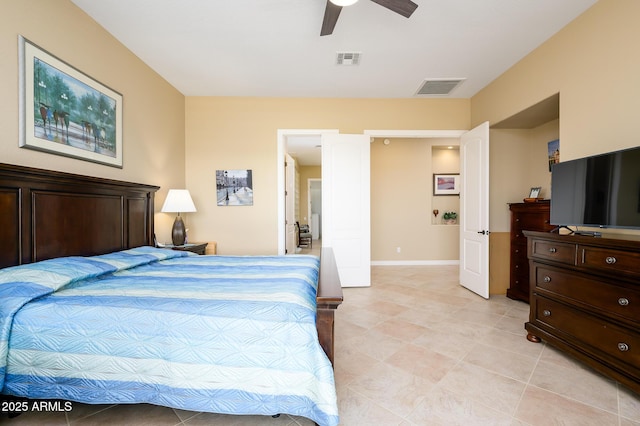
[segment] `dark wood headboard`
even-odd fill
[[[56,257],[76,255],[95,255],[145,245],[153,245],[154,221],[154,196],[159,187],[6,164],[0,164],[0,240],[2,244],[0,251],[0,267],[24,264]]]

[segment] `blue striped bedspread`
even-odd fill
[[[316,294],[320,260],[314,256],[197,256],[192,253],[145,247],[100,256],[59,258],[0,270],[0,386],[2,393],[33,398],[54,398],[89,403],[148,403],[188,410],[233,414],[273,415],[284,414],[306,417],[321,425],[337,425],[339,420],[332,365],[319,344],[316,327]]]

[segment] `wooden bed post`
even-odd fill
[[[334,315],[336,310],[343,300],[343,294],[338,272],[333,251],[331,247],[323,247],[321,253],[321,261],[319,282],[317,296],[317,317],[316,322],[320,344],[329,358],[330,362],[334,365]]]

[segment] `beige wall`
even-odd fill
[[[471,103],[472,124],[488,121],[496,123],[556,93],[560,93],[560,129],[561,161],[638,145],[636,126],[638,112],[640,108],[640,86],[637,82],[637,77],[640,73],[640,58],[636,47],[640,41],[640,28],[637,24],[637,18],[640,14],[640,3],[636,0],[601,0],[592,7],[472,98]]]
[[[522,202],[523,198],[528,197],[531,187],[542,186],[540,196],[548,199],[550,195],[550,174],[548,166],[547,154],[548,142],[558,138],[558,119],[532,129],[494,129],[490,131],[490,179],[491,183],[490,200],[490,228],[492,232],[509,232],[510,221],[508,203]]]
[[[442,224],[442,214],[446,211],[459,211],[459,196],[432,196],[433,173],[459,173],[459,149],[449,150],[441,146],[455,145],[456,149],[460,140],[451,141],[439,138],[423,139],[388,138],[389,144],[384,144],[384,139],[377,138],[371,145],[371,261],[396,262],[409,262],[459,260],[459,226]],[[432,213],[433,209],[439,209],[439,216],[435,218]]]
[[[556,93],[560,92],[560,121],[529,131],[491,131],[491,229],[501,233],[509,231],[507,203],[522,200],[531,186],[543,186],[543,194],[548,195],[548,174],[530,169],[533,163],[545,168],[546,142],[557,137],[561,139],[561,157],[566,159],[637,145],[633,130],[633,115],[640,105],[640,86],[632,84],[640,68],[640,57],[629,50],[639,38],[640,32],[632,20],[640,11],[640,3],[632,0],[602,0],[470,100],[470,121],[466,123],[465,100],[314,99],[278,99],[189,97],[186,101],[187,183],[203,206],[192,218],[192,239],[220,241],[220,252],[240,253],[246,250],[243,235],[252,235],[251,253],[275,252],[277,243],[276,132],[278,128],[336,128],[345,133],[359,133],[366,129],[468,129],[484,121],[496,123]],[[217,208],[208,194],[211,185],[207,183],[215,168],[254,167],[255,185],[255,205],[249,208]],[[622,87],[611,86],[611,81],[620,81]],[[379,253],[374,242],[371,253]],[[396,245],[384,243],[384,250]]]
[[[600,0],[591,8],[477,94],[471,100],[472,126],[487,121],[497,123],[555,94],[560,93],[559,120],[529,131],[513,130],[491,130],[491,232],[508,232],[508,210],[505,203],[520,199],[530,186],[543,185],[543,196],[549,197],[550,178],[542,170],[532,171],[530,165],[535,163],[544,169],[545,160],[540,158],[544,142],[559,137],[561,161],[640,145],[636,129],[637,113],[640,109],[640,85],[634,82],[640,71],[640,55],[635,54],[635,47],[640,41],[640,28],[635,22],[640,13],[640,2],[633,0]],[[529,146],[520,142],[533,138],[541,145],[531,152]]]
[[[184,97],[84,13],[68,0],[2,0],[0,18],[0,89],[3,98],[0,104],[0,126],[2,137],[0,144],[0,162],[63,171],[99,177],[158,185],[162,187],[157,196],[156,211],[159,211],[168,187],[184,187]],[[123,169],[35,151],[18,147],[18,34],[98,81],[123,95]],[[169,235],[172,218],[159,212],[156,216],[156,233]]]
[[[550,198],[550,175],[547,158],[548,142],[558,138],[559,120],[554,120],[532,129],[493,129],[490,133],[490,179],[491,183],[490,200],[490,294],[504,294],[509,286],[510,226],[510,218],[509,203],[518,203],[528,196],[531,187],[542,186],[540,196]]]
[[[365,130],[380,129],[414,130],[419,129],[456,130],[469,128],[469,99],[314,99],[186,97],[186,179],[199,211],[187,218],[191,241],[217,241],[219,254],[257,254],[277,252],[278,230],[277,205],[277,129],[338,129],[343,133],[361,133]],[[248,168],[253,169],[254,185],[254,206],[218,207],[215,202],[213,174],[215,169]],[[424,187],[422,191],[425,197],[430,189]],[[420,168],[411,173],[420,173]],[[379,232],[377,227],[372,233]]]
[[[187,186],[191,191],[199,212],[186,216],[191,241],[218,240],[221,253],[275,253],[277,249],[277,130],[294,128],[337,129],[344,133],[360,133],[366,129],[468,129],[484,121],[498,122],[554,94],[560,92],[560,120],[531,130],[491,130],[491,229],[496,232],[508,232],[508,202],[521,200],[531,186],[548,186],[548,175],[536,168],[545,166],[546,142],[559,136],[562,160],[639,145],[635,133],[636,114],[640,109],[640,85],[634,83],[640,72],[640,55],[635,54],[640,32],[635,20],[640,14],[640,2],[633,0],[602,0],[470,99],[312,99],[184,97],[68,0],[3,1],[0,19],[0,87],[5,99],[0,104],[0,128],[4,137],[0,145],[0,161],[115,179],[144,182],[162,186],[155,205],[158,212],[168,188]],[[19,33],[124,96],[124,168],[120,169],[44,153],[18,148],[18,81],[17,38]],[[250,168],[254,170],[254,205],[250,207],[217,207],[215,203],[215,169]],[[398,255],[394,250],[400,243],[403,255],[421,257],[409,249],[411,242],[391,241],[386,223],[377,223],[372,236],[377,239],[371,251],[381,258]],[[168,240],[172,215],[157,213],[156,227],[160,241]],[[408,219],[430,211],[428,191]],[[407,171],[410,176],[423,176],[423,168]],[[375,204],[376,213],[383,210]]]

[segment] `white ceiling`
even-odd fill
[[[413,98],[425,79],[466,78],[448,97],[468,99],[597,1],[595,0],[414,0],[419,8],[407,19],[368,0],[364,0],[343,9],[332,35],[319,37],[326,0],[71,0],[146,63],[186,96],[335,97]],[[335,66],[336,53],[345,51],[362,52],[359,66]]]
[[[337,98],[421,98],[416,93],[426,79],[464,79],[463,83],[449,94],[448,98],[469,98],[591,6],[597,0],[414,0],[419,6],[408,20],[368,0],[343,8],[332,35],[321,37],[320,32],[326,0],[71,0],[141,59],[186,96],[328,97]],[[319,136],[288,136],[288,150],[302,166],[320,164]],[[358,66],[339,66],[335,64],[337,52],[361,52],[361,60]]]
[[[306,135],[288,135],[285,139],[287,149],[287,153],[291,155],[296,161],[298,165],[305,166],[317,166],[321,165],[321,135],[316,135],[308,134]]]

